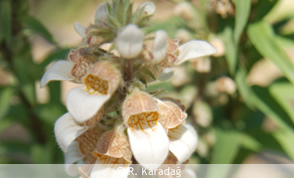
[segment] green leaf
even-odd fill
[[[47,104],[35,108],[34,112],[39,116],[39,118],[50,125],[53,125],[59,117],[63,115],[66,111],[66,109],[63,105],[59,104],[60,105],[52,104]]]
[[[293,84],[294,82],[294,66],[291,60],[285,52],[275,40],[275,36],[270,25],[263,21],[257,23],[249,25],[248,34],[250,39],[253,44],[259,52],[261,54],[265,57],[272,61],[285,75]]]
[[[24,22],[28,27],[28,28],[37,33],[43,37],[49,42],[55,45],[57,45],[57,43],[53,36],[51,34],[41,22],[35,18],[31,16],[26,16],[22,19]]]
[[[229,176],[227,176],[229,172],[230,168],[231,170],[231,165],[229,164],[209,164],[207,168],[207,173],[205,177],[206,178],[226,178]],[[225,153],[222,154],[224,154],[228,153],[226,150]]]
[[[242,136],[241,143],[242,147],[258,152],[260,149],[261,151],[262,146],[255,138],[251,136],[246,134],[242,134]]]
[[[224,30],[224,35],[223,33],[224,39],[224,43],[226,47],[226,60],[228,64],[229,70],[232,75],[235,73],[238,60],[237,55],[237,50],[233,37],[233,32],[232,28],[228,27]]]
[[[271,94],[285,111],[287,112],[292,120],[293,124],[294,122],[294,87],[291,83],[287,82],[278,82],[273,84],[272,84],[269,89],[269,91]]]
[[[150,77],[154,80],[156,80],[155,76],[153,74],[149,69],[145,68],[144,67],[143,71],[146,75]]]
[[[240,142],[240,135],[237,131],[233,130],[217,129],[216,130],[216,143],[214,146],[212,155],[212,159],[210,163],[211,164],[231,164],[234,159],[238,151],[239,146]]]
[[[4,119],[3,118],[7,113],[10,107],[10,101],[12,97],[14,92],[12,88],[5,88],[7,89],[3,89],[0,94],[0,120]]]
[[[46,164],[50,163],[50,162],[52,158],[52,153],[51,153],[49,148],[48,145],[43,146],[35,144],[36,145],[32,145],[31,149],[31,153],[33,160],[34,163],[37,164]]]
[[[238,44],[239,42],[240,37],[244,29],[248,19],[250,11],[251,4],[251,0],[238,0],[236,1],[235,2],[236,10],[235,27],[234,32],[234,36],[235,44]]]
[[[281,106],[270,94],[268,90],[268,88],[264,88],[256,86],[252,86],[252,92],[251,99],[255,106],[267,115],[271,119],[280,127],[284,129],[288,129],[289,130],[294,129],[294,125],[290,117],[289,116]]]
[[[262,1],[258,1],[256,5],[253,7],[254,13],[255,14],[254,19],[256,22],[261,20],[262,19],[270,12],[273,7],[275,7],[275,6],[278,1],[279,0],[260,0]]]
[[[244,68],[242,67],[240,67],[235,76],[235,79],[238,90],[240,94],[241,95],[243,100],[244,100],[248,107],[253,108],[253,104],[250,96],[252,95],[251,90],[251,89],[247,83],[246,80],[247,74]]]
[[[25,97],[31,105],[34,105],[36,102],[35,89],[35,85],[33,84],[28,84],[30,83],[26,84],[21,86],[21,90]]]
[[[211,164],[215,164],[208,167],[208,169],[207,174],[205,178],[216,178],[214,177],[221,178],[226,178],[228,173],[230,169],[230,165],[236,156],[239,148],[240,140],[240,134],[234,130],[216,129],[216,143],[214,146],[212,155],[212,159],[210,163]],[[219,164],[225,164],[220,166],[219,165]]]
[[[9,0],[1,0],[0,3],[0,43],[3,39],[5,40],[7,44],[11,44],[12,34],[12,18],[11,5],[11,1]]]
[[[294,134],[293,130],[289,130],[281,129],[279,130],[274,132],[273,135],[282,147],[283,149],[292,160],[294,159],[294,151],[293,147],[294,139]]]

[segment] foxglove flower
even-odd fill
[[[84,86],[72,89],[69,93],[67,98],[66,105],[68,110],[76,120],[78,122],[83,122],[94,116],[103,105],[110,99],[112,95],[116,90],[119,84],[121,78],[119,71],[108,62],[97,62],[93,67],[89,73],[82,79]]]
[[[123,104],[122,113],[125,125],[129,128],[127,130],[129,138],[132,151],[137,161],[144,166],[151,169],[154,168],[163,163],[168,153],[169,145],[169,141],[166,133],[162,125],[158,122],[161,117],[157,107],[156,103],[150,95],[137,89],[135,89],[126,99]]]
[[[45,73],[42,78],[40,83],[43,88],[48,82],[58,80],[65,80],[72,81],[77,83],[81,83],[81,79],[92,67],[94,63],[98,61],[98,60],[97,56],[93,55],[88,49],[84,48],[80,48],[75,50],[71,50],[71,51],[68,57],[70,61],[61,60],[54,63]]]

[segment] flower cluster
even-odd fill
[[[199,40],[193,40],[179,46],[178,41],[168,37],[167,33],[161,30],[151,34],[144,34],[142,29],[149,24],[149,20],[155,11],[155,5],[151,2],[146,2],[142,4],[133,12],[131,3],[127,0],[118,0],[101,4],[96,11],[95,24],[86,28],[76,23],[75,28],[83,38],[83,47],[71,50],[68,56],[68,60],[59,60],[46,71],[41,81],[41,87],[53,80],[66,80],[81,84],[81,86],[73,89],[68,94],[66,104],[68,111],[55,122],[55,135],[59,146],[65,154],[66,172],[71,175],[75,175],[77,171],[85,177],[114,177],[115,171],[110,171],[122,164],[126,166],[138,163],[147,168],[154,169],[165,163],[173,164],[184,163],[195,150],[197,143],[197,134],[191,125],[185,123],[187,115],[179,101],[168,97],[162,98],[158,97],[155,92],[147,92],[147,83],[159,80],[164,80],[171,76],[173,72],[172,67],[179,65],[188,60],[216,53],[215,49],[207,42]],[[119,177],[127,177],[127,172],[123,172]],[[77,165],[73,163],[84,163],[88,165]]]

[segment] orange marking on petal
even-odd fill
[[[158,112],[144,112],[146,113],[142,113],[135,115],[130,116],[130,118],[128,120],[128,125],[132,130],[137,129],[142,129],[140,130],[144,131],[144,128],[148,127],[152,129],[153,130],[152,126],[155,125],[157,125],[157,122],[159,118],[159,116]]]
[[[83,79],[87,89],[90,94],[95,94],[93,93],[97,92],[104,95],[108,94],[109,84],[107,80],[104,80],[101,78],[92,74],[89,74]]]

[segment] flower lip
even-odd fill
[[[74,78],[71,73],[72,68],[74,67],[74,63],[70,61],[61,60],[56,62],[45,72],[45,73],[42,78],[40,83],[41,87],[41,88],[45,86],[48,82],[58,80],[74,80]]]
[[[178,65],[183,63],[186,61],[196,58],[209,55],[216,53],[216,49],[211,45],[208,42],[200,40],[193,40],[186,43],[185,43],[178,47],[178,51],[179,53],[177,61],[176,60],[175,65]]]
[[[70,145],[78,136],[84,133],[87,129],[86,127],[81,126],[77,124],[71,115],[72,114],[66,113],[60,117],[56,122],[54,127],[54,131],[57,142],[60,147],[63,151],[63,152],[67,152]]]

